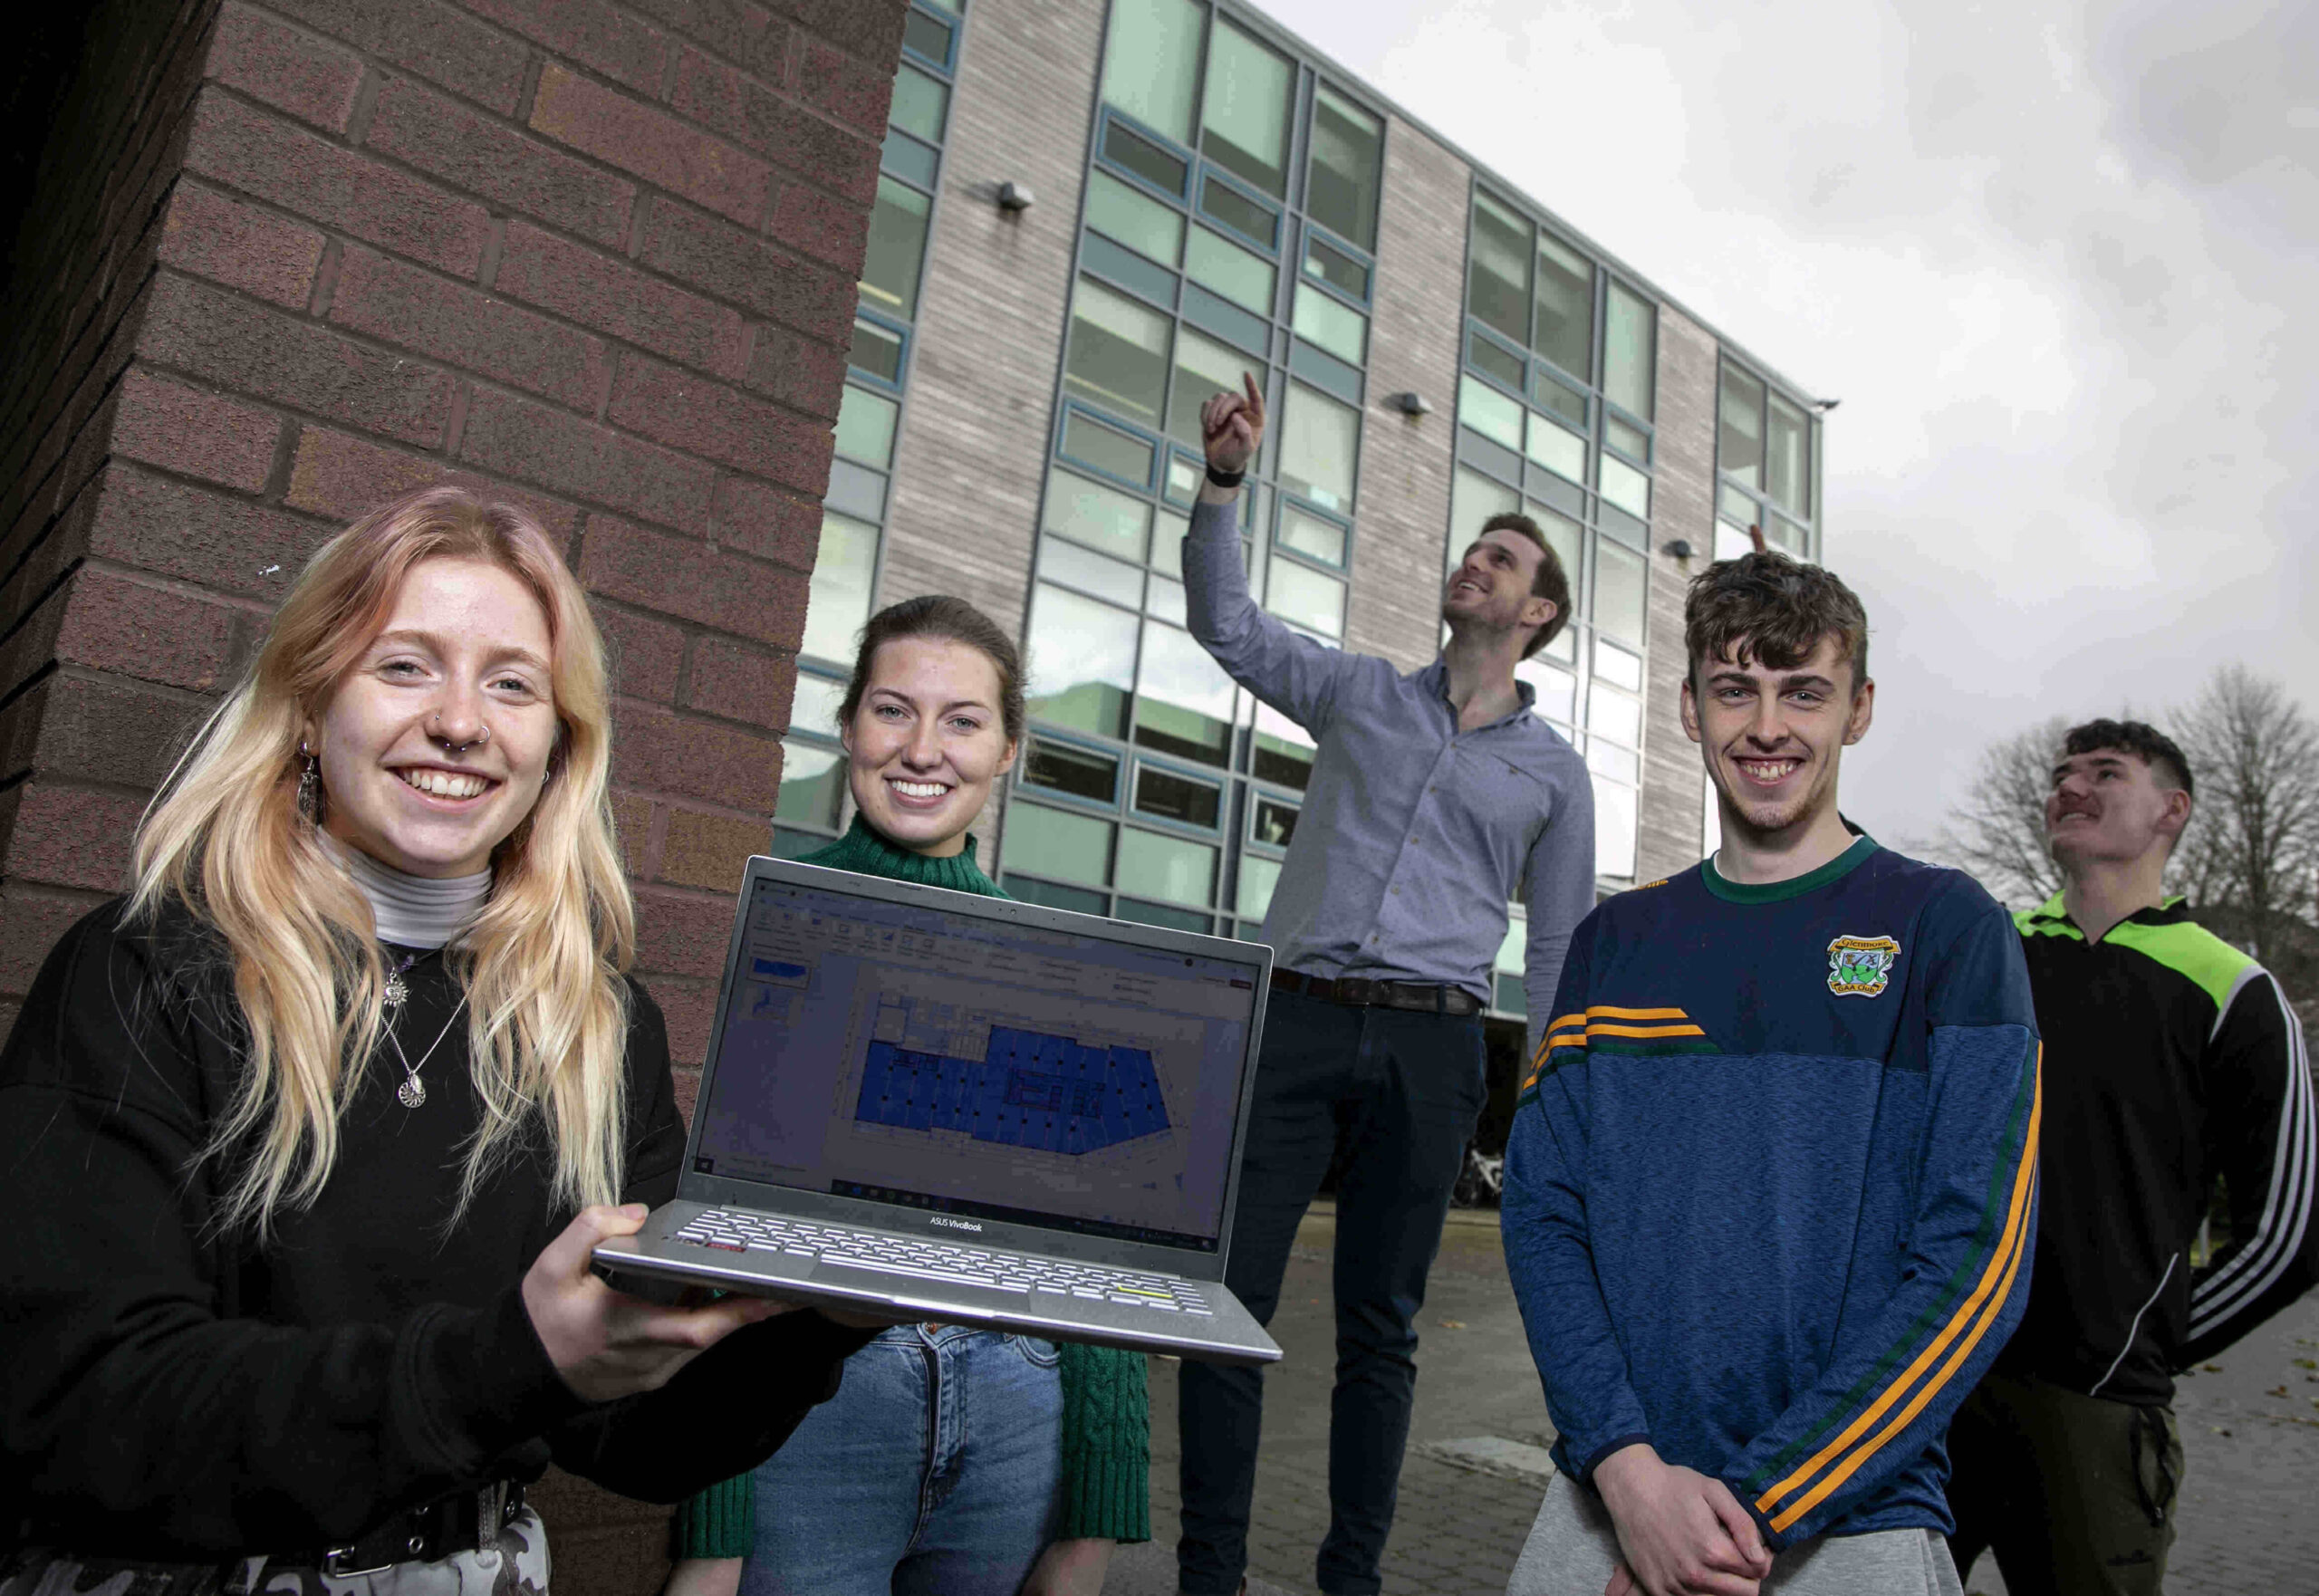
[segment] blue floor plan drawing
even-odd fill
[[[1166,1131],[1170,1122],[1150,1051],[1134,1047],[1084,1045],[1069,1037],[994,1025],[983,1059],[971,1059],[915,1050],[885,1040],[870,1043],[855,1117],[857,1121],[921,1130],[960,1130],[979,1140],[1080,1156]]]

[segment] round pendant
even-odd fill
[[[419,1078],[413,1072],[396,1090],[397,1100],[407,1109],[417,1109],[426,1101],[427,1093]]]
[[[408,999],[409,990],[400,970],[389,973],[382,992],[382,1001],[385,1006],[391,1009],[399,1009]]]

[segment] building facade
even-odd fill
[[[1821,412],[1804,393],[1677,306],[1640,274],[1251,8],[1218,0],[914,0],[886,143],[775,823],[777,851],[815,847],[847,819],[833,716],[857,630],[876,607],[924,591],[959,593],[1017,632],[1026,649],[1032,732],[979,831],[984,862],[1018,897],[1217,934],[1256,937],[1295,822],[1313,749],[1302,730],[1231,684],[1186,632],[1179,546],[1200,471],[1198,406],[1252,373],[1273,419],[1243,510],[1250,582],[1269,611],[1317,639],[1418,668],[1437,652],[1443,575],[1489,513],[1523,508],[1548,531],[1578,593],[1571,625],[1523,670],[1543,715],[1585,754],[1596,784],[1600,884],[1608,892],[1696,861],[1714,825],[1698,759],[1677,723],[1682,592],[1690,575],[1761,531],[1768,545],[1818,558]],[[1522,1018],[1520,908],[1498,958],[1497,1019]]]

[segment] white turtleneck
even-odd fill
[[[424,878],[405,873],[318,830],[315,835],[326,852],[346,869],[372,908],[379,939],[406,947],[434,949],[446,946],[464,930],[487,899],[493,879],[491,870],[451,878]]]

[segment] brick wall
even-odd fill
[[[592,591],[616,653],[616,806],[640,899],[643,972],[667,1011],[682,1095],[690,1102],[740,864],[766,840],[876,169],[900,41],[904,0],[183,0],[175,6],[122,2],[98,10],[27,207],[5,309],[6,384],[0,397],[0,1014],[5,1032],[49,943],[71,919],[122,886],[134,822],[187,730],[246,660],[303,559],[344,523],[407,487],[454,479],[517,498],[538,511]],[[652,1589],[658,1531],[627,1533],[611,1513],[559,1523],[562,1589]]]
[[[1362,428],[1360,492],[1346,643],[1358,651],[1382,655],[1405,670],[1428,663],[1439,651],[1462,319],[1469,169],[1462,159],[1399,117],[1389,120],[1381,210],[1367,407]],[[1388,395],[1414,390],[1434,405],[1431,416],[1412,418],[1383,407]]]
[[[1689,666],[1682,643],[1682,611],[1688,582],[1711,558],[1714,532],[1713,495],[1718,347],[1714,335],[1669,304],[1660,309],[1651,557],[1650,572],[1643,776],[1638,829],[1637,880],[1649,881],[1688,868],[1700,858],[1705,778],[1698,750],[1679,724],[1679,690]],[[1697,553],[1683,561],[1663,552],[1669,542],[1687,540]]]

